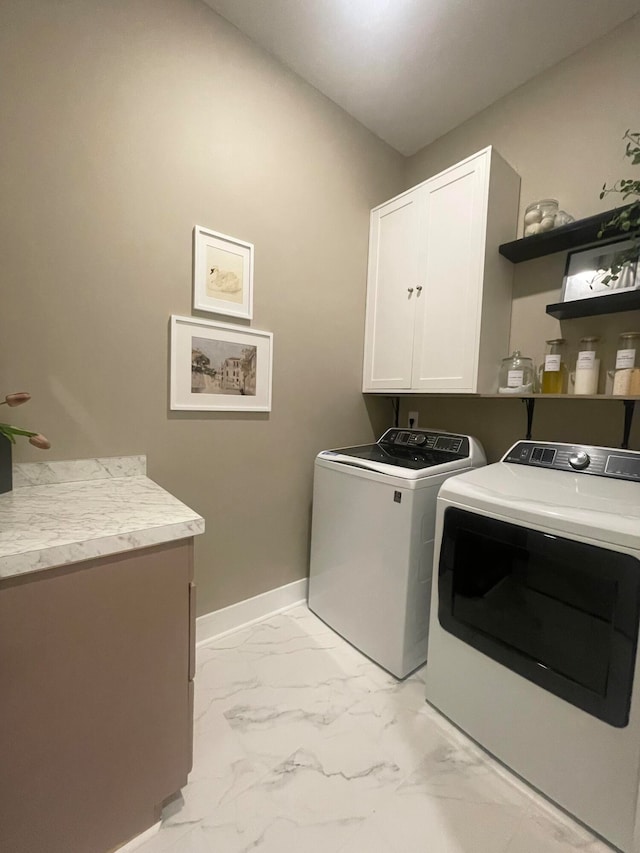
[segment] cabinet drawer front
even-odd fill
[[[482,156],[447,172],[426,184],[426,254],[423,289],[417,301],[416,329],[413,362],[413,387],[434,391],[474,391],[477,379],[477,363],[485,242],[487,186],[488,171],[486,157]]]
[[[368,389],[395,388],[409,388],[411,383],[411,368],[413,345],[413,330],[415,307],[420,280],[419,265],[422,202],[419,193],[407,194],[372,212],[371,221],[363,388]]]

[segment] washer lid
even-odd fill
[[[412,470],[419,470],[459,460],[459,454],[429,450],[420,450],[416,448],[388,448],[380,444],[376,444],[356,446],[332,451],[323,451],[322,456],[332,455],[334,459],[338,456],[379,463]]]
[[[317,457],[338,464],[350,465],[401,478],[412,479],[434,475],[443,471],[455,470],[485,463],[485,458],[482,449],[476,440],[471,437],[431,430],[401,430],[394,428],[386,431],[377,443],[322,451]]]
[[[548,528],[558,531],[559,535],[579,536],[629,548],[640,549],[640,483],[597,477],[585,476],[580,473],[498,462],[459,475],[444,482],[438,494],[438,500],[450,502],[459,506],[523,524]]]

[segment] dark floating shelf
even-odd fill
[[[541,234],[534,235],[499,245],[499,253],[515,264],[562,251],[566,251],[598,241],[598,232],[603,224],[625,208],[621,207],[600,213]],[[621,232],[612,230],[607,232],[605,240],[621,236]]]
[[[560,320],[605,314],[640,309],[640,290],[631,290],[578,300],[546,305],[546,313]]]

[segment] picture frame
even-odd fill
[[[634,248],[634,241],[630,239],[618,239],[569,252],[566,263],[561,296],[561,302],[567,302],[640,289],[640,271],[637,259],[622,269],[616,280],[604,284],[603,279],[610,274],[612,264]]]
[[[273,333],[194,317],[172,315],[170,334],[170,408],[174,410],[267,412],[271,410],[273,347]]]
[[[253,309],[253,287],[254,247],[251,243],[196,225],[193,231],[193,308],[199,310],[244,319],[252,319]]]

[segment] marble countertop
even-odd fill
[[[146,476],[146,457],[136,456],[85,460],[14,465],[14,490],[0,495],[0,579],[6,578],[193,536],[204,532],[203,518]]]

